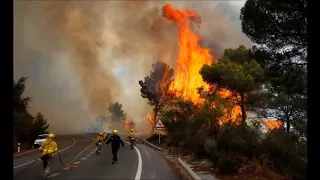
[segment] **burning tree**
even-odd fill
[[[133,129],[135,129],[135,122],[134,122],[131,120],[126,120],[121,123],[122,127],[128,130]]]
[[[283,172],[289,169],[297,171],[305,161],[305,152],[303,148],[304,141],[294,141],[295,137],[283,131],[283,122],[266,119],[266,114],[256,113],[264,118],[253,117],[255,121],[250,121],[246,114],[253,109],[254,113],[258,109],[276,109],[278,114],[282,116],[282,120],[291,120],[290,114],[303,120],[302,106],[304,102],[299,100],[295,93],[290,96],[283,96],[279,93],[269,96],[269,85],[286,92],[289,89],[282,89],[283,85],[271,82],[279,78],[265,74],[265,70],[274,71],[278,71],[277,75],[282,76],[280,69],[286,66],[271,58],[272,63],[280,66],[269,67],[269,63],[262,64],[255,56],[260,55],[242,46],[236,49],[226,49],[223,57],[216,61],[207,48],[202,48],[199,44],[200,36],[191,29],[192,22],[200,27],[201,19],[198,13],[188,9],[178,10],[167,4],[163,8],[164,17],[174,22],[178,31],[178,44],[179,48],[176,73],[172,82],[169,86],[169,94],[175,97],[168,107],[160,112],[168,131],[166,141],[168,146],[177,146],[200,155],[208,156],[219,169],[220,173],[230,174],[239,171],[239,167],[247,163],[247,160],[259,159],[267,153],[270,158],[271,164],[275,165]],[[278,14],[287,13],[286,9],[287,5],[282,1],[267,0],[271,3],[263,3],[258,0],[248,1],[245,6],[248,10],[246,19],[251,18],[261,25],[266,24],[258,18],[260,14],[274,12]],[[256,27],[254,22],[250,28],[250,32],[254,32],[255,28],[261,28],[254,38],[258,44],[262,40],[260,35],[264,33],[273,33],[271,28],[266,30],[263,25]],[[281,23],[275,23],[271,25],[283,27],[278,33],[290,34]],[[272,6],[278,2],[283,5],[278,13],[278,7]],[[262,131],[261,121],[269,131]],[[266,15],[270,20],[274,20],[274,15]],[[292,9],[300,6],[287,4]],[[249,121],[240,126],[234,125],[245,121]],[[257,16],[252,16],[250,12],[254,10]],[[266,6],[263,12],[258,6]],[[281,35],[283,40],[288,40],[285,35]],[[304,81],[300,82],[303,91]],[[246,157],[246,161],[241,160],[242,156]],[[275,38],[272,36],[265,36],[264,38]],[[291,18],[292,16],[279,17],[282,18]],[[280,80],[287,80],[281,76]],[[299,80],[294,76],[292,79]],[[302,159],[300,154],[304,154]],[[252,3],[256,1],[261,3]],[[206,151],[204,155],[204,146]]]
[[[222,92],[226,90],[230,93],[227,98],[233,101],[237,105],[241,108],[242,123],[244,123],[246,119],[246,107],[247,103],[248,93],[256,89],[258,83],[263,75],[263,70],[258,63],[249,56],[249,52],[244,46],[240,46],[239,48],[234,50],[230,49],[225,50],[224,56],[220,59],[219,59],[218,63],[214,63],[210,66],[208,65],[204,65],[201,70],[200,73],[205,81],[211,84],[215,84],[216,90]]]
[[[153,110],[154,114],[153,121],[157,120],[157,116],[160,111],[165,105],[165,104],[170,98],[170,96],[168,92],[169,87],[172,81],[172,77],[174,72],[172,68],[170,68],[167,64],[163,62],[157,61],[156,63],[152,65],[152,69],[153,69],[150,73],[150,75],[144,78],[144,81],[140,80],[139,84],[141,87],[140,91],[142,97],[148,99],[148,104],[152,106],[153,106]]]
[[[198,92],[199,88],[201,88],[205,91],[212,89],[213,83],[208,83],[203,80],[201,74],[199,73],[203,65],[209,65],[217,61],[210,53],[209,49],[203,48],[199,45],[200,35],[194,32],[191,28],[191,24],[195,22],[199,29],[201,22],[201,18],[198,13],[190,10],[189,9],[179,10],[173,8],[168,4],[163,7],[163,15],[168,19],[174,22],[177,28],[179,40],[178,43],[179,48],[177,64],[177,70],[173,81],[170,86],[169,90],[171,94],[173,94],[178,98],[182,98],[186,100],[189,100],[196,104],[203,103],[203,100]],[[227,118],[221,119],[221,122],[225,121],[231,117],[235,120],[241,112],[241,108],[236,105],[229,113],[227,109],[224,110]],[[228,89],[222,89],[222,88],[218,90],[220,95],[225,98],[230,97],[233,93]]]

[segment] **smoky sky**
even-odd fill
[[[153,63],[157,61],[163,61],[176,69],[178,46],[177,31],[174,23],[162,17],[161,7],[168,1],[14,1],[14,78],[17,79],[22,76],[28,77],[26,95],[33,97],[29,108],[32,113],[42,112],[50,124],[50,130],[57,133],[75,133],[85,128],[99,116],[108,116],[108,104],[119,101],[123,106],[124,110],[128,117],[136,122],[141,130],[146,124],[146,114],[152,112],[145,99],[141,99],[138,81],[149,75]],[[210,48],[213,56],[221,56],[225,48],[234,48],[242,44],[250,46],[250,42],[241,32],[239,16],[240,7],[234,5],[230,2],[218,2],[202,1],[197,3],[190,1],[172,1],[172,6],[179,9],[189,8],[198,12],[202,18],[200,33],[203,38],[203,46]]]

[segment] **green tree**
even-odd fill
[[[307,0],[247,0],[244,6],[241,10],[240,18],[242,22],[242,30],[255,44],[264,45],[268,50],[279,52],[279,50],[291,57],[300,57],[301,63],[306,63],[307,43]]]
[[[26,87],[25,82],[26,84],[27,77],[21,77],[17,82],[13,81],[13,111],[19,113],[23,112],[25,113],[27,112],[28,104],[31,100],[31,98],[29,97],[23,97],[23,93],[25,92]]]
[[[27,112],[28,104],[31,100],[31,98],[29,97],[24,97],[23,94],[25,91],[26,87],[25,83],[27,78],[25,77],[21,77],[17,82],[13,81],[13,117],[14,115],[13,122],[14,129],[13,130],[14,136],[13,136],[15,140],[20,142],[25,141],[23,142],[28,141],[28,137],[30,136],[30,130],[32,126],[33,117]]]
[[[292,86],[296,86],[296,78],[300,76],[306,79],[307,71],[307,51],[308,47],[307,42],[307,0],[293,0],[289,1],[281,0],[247,0],[244,6],[241,10],[240,18],[242,22],[242,30],[253,42],[257,44],[252,50],[252,53],[257,61],[264,69],[266,74],[275,87],[280,85],[288,87],[289,91],[297,90],[297,92],[306,94],[306,89],[292,88]]]
[[[111,114],[111,117],[112,121],[116,122],[120,122],[119,123],[126,120],[126,115],[123,110],[122,108],[122,104],[121,104],[118,102],[114,103],[112,103],[110,104],[108,109]]]
[[[269,108],[276,110],[275,116],[286,124],[286,131],[290,133],[291,125],[293,124],[297,127],[298,132],[304,134],[302,129],[303,125],[303,118],[306,122],[307,117],[306,116],[306,99],[301,97],[300,95],[291,95],[281,92],[278,94],[273,95],[269,102]]]
[[[304,126],[306,119],[306,108],[307,90],[306,86],[307,78],[307,51],[308,47],[307,42],[307,0],[294,0],[290,1],[280,0],[247,0],[244,6],[241,10],[240,18],[242,22],[242,30],[257,46],[253,47],[251,53],[257,61],[264,69],[267,81],[269,81],[268,90],[270,94],[269,108],[276,109],[276,117],[282,120],[286,123],[286,131],[289,132],[291,125],[296,126],[295,129],[304,132],[301,128]]]
[[[14,127],[13,131],[14,135],[14,139],[19,142],[25,142],[29,141],[29,136],[30,138],[31,133],[30,129],[32,128],[32,124],[33,118],[29,113],[20,113],[14,112],[13,115],[14,115],[13,122],[13,127]]]
[[[139,81],[139,85],[141,86],[140,92],[142,97],[148,99],[148,104],[152,106],[153,106],[154,117],[153,120],[155,121],[160,110],[164,107],[166,103],[170,98],[170,96],[168,92],[169,87],[172,81],[172,78],[174,73],[173,69],[169,67],[166,63],[158,61],[156,63],[152,65],[152,70],[150,73],[150,75],[144,78],[144,81],[142,80]]]
[[[31,131],[31,135],[33,139],[37,137],[40,134],[47,134],[48,132],[49,124],[47,123],[47,119],[45,119],[44,115],[42,113],[38,112],[38,113],[34,119],[32,125]]]
[[[232,93],[231,100],[241,107],[242,115],[242,122],[245,122],[246,116],[246,112],[247,98],[251,97],[245,97],[246,94],[255,90],[255,88],[262,78],[263,74],[263,70],[258,63],[248,55],[249,51],[243,46],[238,47],[240,48],[234,50],[226,49],[224,55],[218,62],[211,65],[204,65],[200,71],[200,73],[202,76],[203,80],[210,84],[216,84],[216,90],[223,89],[229,90]]]

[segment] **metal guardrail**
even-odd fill
[[[179,164],[183,167],[181,169],[184,171],[187,176],[189,180],[201,180],[201,178],[187,165],[179,156],[178,160]]]
[[[190,180],[201,180],[201,179],[187,164],[179,157],[178,156],[178,161],[180,166],[180,170],[181,168],[183,172],[181,173],[185,174],[186,177]],[[159,151],[163,151],[163,149],[158,147],[147,141],[141,138],[137,137],[137,139],[141,140],[143,144],[144,144]]]
[[[142,143],[148,145],[150,147],[155,149],[159,151],[162,151],[162,149],[145,140],[141,138],[138,137],[138,139],[142,141]]]

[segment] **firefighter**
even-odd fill
[[[103,146],[106,146],[106,144],[105,144],[109,136],[109,133],[105,132],[103,134]]]
[[[58,151],[57,143],[55,141],[55,135],[51,133],[52,134],[49,134],[46,140],[39,148],[39,149],[42,154],[41,158],[43,162],[44,172],[42,179],[45,180],[49,179],[48,178],[48,175],[50,171],[50,169],[53,163],[53,158],[54,154]]]
[[[113,135],[108,139],[109,140],[105,143],[108,144],[111,142],[112,155],[113,155],[112,163],[113,165],[116,161],[117,163],[117,154],[119,147],[120,149],[120,143],[124,148],[124,144],[122,140],[118,135],[118,130],[114,129],[116,130],[113,130]]]
[[[136,138],[135,137],[135,133],[134,129],[130,129],[130,136],[129,134],[130,146],[132,150],[134,147]]]
[[[103,133],[99,133],[97,137],[97,139],[96,143],[95,143],[97,147],[96,154],[99,155],[100,155],[101,150],[103,145],[104,137]]]

